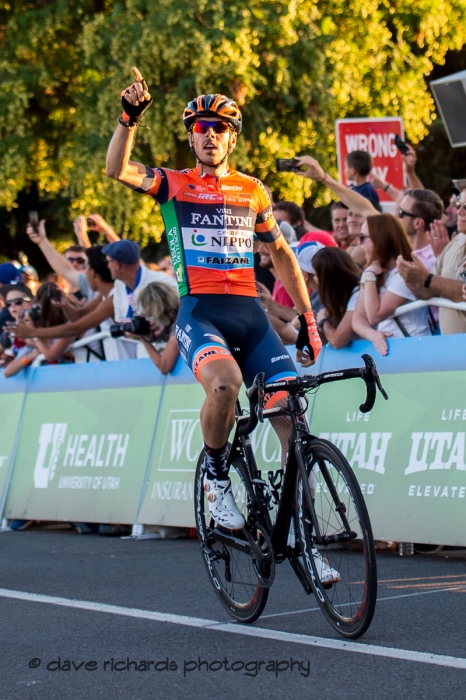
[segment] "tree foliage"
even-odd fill
[[[64,224],[69,215],[98,210],[124,235],[130,235],[144,243],[161,235],[163,225],[151,199],[134,194],[105,177],[105,152],[120,111],[119,93],[132,80],[131,65],[140,67],[155,100],[144,122],[150,129],[140,128],[134,157],[150,165],[185,167],[193,162],[180,116],[187,101],[200,93],[222,92],[236,98],[244,113],[245,128],[234,155],[236,166],[265,180],[278,195],[300,202],[311,195],[316,203],[324,203],[326,194],[298,176],[275,174],[275,157],[312,152],[330,171],[335,170],[334,120],[352,116],[403,116],[408,137],[415,143],[425,135],[434,115],[434,105],[424,80],[435,63],[442,63],[447,50],[461,48],[466,17],[465,0],[295,0],[158,0],[157,4],[150,0],[12,0],[0,3],[0,92],[0,207],[13,210],[21,192],[35,186],[42,200],[56,203],[55,215]]]

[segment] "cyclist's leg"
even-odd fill
[[[195,297],[183,297],[181,301],[176,333],[181,354],[206,392],[206,398],[201,409],[200,417],[206,455],[206,489],[212,514],[215,520],[224,526],[234,529],[244,527],[244,519],[236,505],[231,492],[231,484],[228,477],[227,458],[226,452],[228,437],[235,420],[235,405],[242,382],[241,372],[229,349],[225,339],[216,326],[210,322],[205,300],[201,301]]]
[[[282,379],[290,379],[297,376],[296,367],[290,355],[270,323],[270,322],[258,301],[258,314],[265,317],[267,327],[259,343],[251,346],[246,358],[241,364],[241,369],[246,385],[250,386],[258,372],[264,372],[266,382]],[[283,468],[291,432],[291,421],[286,415],[269,420],[280,441],[281,449],[282,468]],[[266,395],[264,404],[266,409],[275,406],[286,405],[288,393],[284,391]],[[248,349],[243,347],[243,354]]]

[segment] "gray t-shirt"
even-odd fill
[[[79,273],[79,288],[81,293],[88,303],[94,299],[98,292],[92,290],[90,286],[86,276],[84,273]]]

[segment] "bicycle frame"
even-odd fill
[[[380,383],[375,364],[370,356],[362,355],[366,367],[349,369],[289,380],[282,380],[266,385],[267,392],[288,390],[287,405],[263,410],[264,386],[263,375],[257,375],[254,383],[247,393],[250,403],[250,413],[243,415],[238,400],[236,406],[236,428],[227,463],[229,468],[237,454],[243,457],[248,469],[248,479],[249,517],[255,522],[265,527],[271,539],[275,561],[279,563],[289,558],[306,591],[312,592],[302,569],[288,544],[288,539],[293,511],[298,470],[300,474],[305,497],[311,512],[311,517],[315,530],[315,540],[317,544],[329,544],[326,537],[322,537],[315,512],[306,467],[304,450],[317,437],[311,434],[305,412],[308,407],[304,389],[315,388],[321,384],[355,378],[365,379],[367,393],[366,401],[359,407],[362,412],[369,412],[374,405],[377,385],[384,398],[388,398]],[[291,421],[291,432],[289,444],[295,447],[288,450],[278,503],[275,524],[271,525],[269,514],[269,502],[263,491],[271,495],[269,485],[262,478],[256,462],[249,436],[259,421],[287,415]],[[347,532],[333,537],[332,543],[357,537],[351,530],[339,498],[324,462],[319,467]],[[240,536],[215,528],[217,538],[232,547],[251,553],[251,543]]]
[[[310,435],[308,422],[300,402],[301,396],[297,395],[289,395],[287,406],[263,410],[263,419],[284,416],[291,417],[291,433],[289,445],[295,444],[295,450],[288,451],[286,464],[280,492],[275,523],[272,528],[268,526],[273,548],[275,561],[280,562],[287,558],[287,541],[291,523],[293,502],[295,497],[296,479],[299,468],[304,480],[309,489],[308,481],[305,477],[305,466],[303,454],[303,446],[315,436]],[[261,473],[257,466],[249,435],[245,436],[240,435],[240,428],[247,416],[242,416],[240,412],[240,406],[238,401],[237,408],[237,425],[229,457],[230,465],[237,451],[244,453],[245,461],[249,468],[250,488],[249,496],[251,503],[251,512],[259,518],[262,524],[267,526],[267,518],[264,518],[264,508],[268,513],[268,506],[263,497],[262,489],[255,489],[254,484],[259,484],[267,490],[269,485],[261,478]],[[308,496],[310,500],[310,490]]]

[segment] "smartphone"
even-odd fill
[[[35,233],[38,233],[39,217],[38,212],[36,211],[30,211],[28,214],[29,219],[29,223],[33,228]]]
[[[277,172],[298,172],[298,164],[295,158],[288,159],[284,158],[277,158],[276,161],[276,168]]]
[[[87,218],[87,224],[88,228],[94,226],[94,220],[91,218]]]
[[[466,269],[463,269],[460,274],[460,276],[464,284],[466,284]]]
[[[396,134],[394,140],[395,145],[398,149],[403,155],[407,155],[409,151],[409,150],[405,142],[400,138],[398,134]]]

